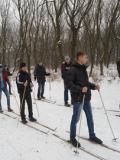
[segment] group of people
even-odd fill
[[[27,102],[29,115],[29,120],[33,122],[36,122],[36,120],[33,116],[32,101],[31,94],[33,85],[30,74],[27,71],[27,67],[25,63],[21,63],[20,66],[20,68],[16,78],[16,82],[17,86],[20,99],[20,111],[22,123],[26,124],[27,122],[25,114],[25,101]],[[46,76],[49,76],[50,74],[51,73],[47,73],[45,68],[41,62],[40,64],[39,64],[35,67],[34,74],[34,79],[37,80],[38,84],[38,91],[37,96],[38,100],[45,99],[44,94],[44,90],[46,78]]]
[[[61,68],[62,77],[64,82],[64,100],[65,106],[70,107],[70,104],[68,103],[69,99],[68,92],[70,91],[71,98],[71,102],[73,106],[73,113],[71,121],[70,130],[70,140],[72,145],[76,147],[80,147],[81,146],[79,142],[77,141],[76,136],[77,124],[80,118],[82,107],[82,105],[86,116],[89,134],[89,140],[99,144],[103,144],[102,140],[97,137],[95,133],[93,116],[92,112],[91,99],[91,90],[100,90],[100,86],[89,82],[87,71],[88,55],[82,52],[78,52],[76,55],[76,61],[73,65],[68,55],[65,57],[65,61],[62,63]],[[31,94],[33,85],[30,74],[27,71],[27,67],[25,63],[21,63],[20,66],[19,71],[17,74],[16,78],[16,82],[20,99],[20,112],[22,123],[26,124],[27,122],[25,114],[25,102],[27,102],[29,114],[29,120],[33,122],[34,122],[38,121],[33,117],[32,102]],[[38,86],[38,91],[37,96],[38,100],[45,99],[44,94],[44,90],[46,78],[46,76],[50,76],[50,73],[47,73],[45,68],[42,63],[40,63],[35,67],[34,74],[34,79],[37,80]],[[1,65],[0,66],[0,103],[1,101],[1,92],[3,91],[5,94],[7,98],[8,106],[8,111],[13,111],[10,107],[10,98],[9,93],[7,88],[7,84],[9,83],[8,73],[6,73],[6,69]],[[0,111],[2,111],[1,102],[0,104]]]

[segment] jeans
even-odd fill
[[[2,110],[1,102],[2,94],[2,90],[6,96],[7,100],[7,105],[9,109],[10,105],[10,95],[8,89],[5,87],[4,89],[0,89],[0,110]]]
[[[28,108],[29,118],[32,118],[33,116],[32,106],[32,102],[31,93],[28,93],[24,95],[24,96],[23,98],[23,94],[18,95],[20,96],[20,109],[21,119],[24,120],[26,118],[25,113],[25,100],[27,102]]]
[[[38,98],[43,97],[44,93],[45,81],[39,81],[38,84],[38,92],[37,96]]]
[[[69,90],[66,85],[64,81],[64,103],[67,104],[68,102],[68,101],[69,97],[68,99],[69,94]]]
[[[82,103],[83,102],[77,102],[75,103],[74,104],[73,109],[73,113],[70,129],[70,139],[73,140],[76,138],[76,134],[77,124],[80,118]],[[88,128],[89,132],[89,137],[91,138],[95,137],[94,128],[94,124],[92,110],[90,101],[85,101],[83,109],[85,113],[87,121]]]
[[[8,83],[9,91],[10,95],[12,92],[11,91],[11,87],[10,80],[8,80]]]

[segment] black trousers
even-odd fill
[[[23,93],[21,93],[20,95],[19,93],[20,99],[20,110],[21,118],[23,121],[26,117],[25,112],[25,102],[27,102],[28,108],[29,118],[32,118],[33,116],[32,103],[31,93],[26,93],[24,97],[23,98]]]

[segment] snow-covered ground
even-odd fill
[[[0,113],[0,160],[69,160],[73,160],[77,159],[86,160],[92,160],[97,159],[87,154],[82,151],[79,151],[80,154],[76,156],[74,152],[75,149],[70,145],[65,143],[53,136],[51,131],[48,135],[46,135],[38,132],[20,123],[18,123],[18,119],[12,119]],[[39,117],[38,117],[35,103],[33,104],[34,114],[38,121],[44,124],[53,128],[57,128],[55,133],[59,135],[64,138],[69,139],[69,134],[65,131],[69,131],[70,122],[72,114],[72,108],[67,108],[61,105],[52,104],[44,102],[37,101],[37,104],[39,112]],[[98,92],[94,90],[93,94],[92,99],[93,112],[95,124],[95,129],[97,136],[101,138],[104,142],[106,144],[117,149],[120,149],[120,139],[118,139],[117,142],[113,142],[112,139],[113,138],[102,106]],[[105,105],[108,110],[120,110],[119,106],[120,102],[120,82],[119,78],[113,79],[115,78],[102,78],[102,81],[100,81],[101,88],[101,92]],[[45,96],[54,100],[59,104],[63,104],[63,84],[62,80],[57,80],[51,83],[51,90],[48,81],[46,84]],[[114,152],[97,145],[91,143],[80,139],[82,146],[99,155],[102,156],[108,160],[120,160],[120,154]],[[108,114],[116,137],[120,138],[120,118],[115,116],[115,115],[120,113],[108,111]],[[82,123],[81,136],[88,137],[88,131],[85,116],[83,116]],[[20,113],[14,96],[11,96],[11,105],[15,112]],[[12,87],[15,93],[18,103],[19,101],[18,94],[17,94],[15,82],[12,82]],[[6,101],[3,95],[2,103],[3,109],[6,110]],[[35,126],[44,131],[49,131],[43,127],[41,127],[34,123]],[[35,81],[35,93],[37,90],[37,85]],[[33,103],[36,101],[33,98]],[[27,108],[26,113],[27,115]]]

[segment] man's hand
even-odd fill
[[[25,88],[26,86],[27,88],[28,82],[27,80],[24,84]]]
[[[98,85],[97,84],[95,89],[99,91],[100,91],[100,86]]]
[[[88,89],[87,87],[83,87],[82,89],[82,93],[87,93]]]

